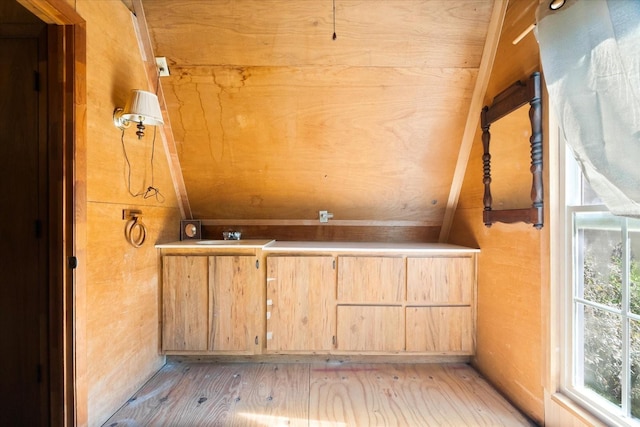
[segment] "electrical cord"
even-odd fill
[[[121,133],[121,141],[123,153],[127,168],[127,187],[129,194],[133,197],[137,197],[141,196],[145,199],[155,197],[158,202],[164,203],[165,199],[159,189],[154,186],[154,161],[155,147],[156,133],[157,131],[155,126],[152,141],[152,149],[150,162],[151,168],[151,185],[146,188],[145,190],[134,193],[131,188],[131,164],[126,149],[124,138],[125,131],[123,129]]]

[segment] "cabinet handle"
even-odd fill
[[[256,265],[256,269],[259,269],[259,260],[256,260],[256,264],[254,265]]]
[[[254,341],[255,343],[255,345],[258,345],[259,344],[259,340],[258,336],[256,336]]]
[[[336,336],[333,336],[332,339],[332,343],[335,348],[336,345]]]

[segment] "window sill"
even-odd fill
[[[549,398],[545,407],[545,424],[552,426],[557,425],[578,427],[579,426],[591,426],[604,427],[608,426],[586,409],[562,393],[553,393]]]

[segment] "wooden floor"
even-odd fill
[[[315,426],[532,426],[529,422],[479,376],[472,368],[464,364],[384,364],[232,363],[222,364],[176,361],[170,361],[107,422],[104,426]]]

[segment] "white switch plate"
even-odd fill
[[[156,62],[159,76],[163,77],[164,76],[168,76],[170,75],[166,57],[157,57],[155,58]]]

